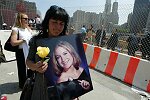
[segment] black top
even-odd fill
[[[83,70],[83,72],[81,74],[78,79],[74,79],[71,81],[67,80],[69,81],[63,82],[62,82],[56,85],[57,87],[58,93],[59,93],[61,98],[64,98],[62,96],[66,95],[65,94],[71,98],[72,98],[72,99],[80,96],[92,90],[93,89],[91,80],[89,76],[87,74],[85,70]],[[90,84],[90,89],[86,90],[80,85],[78,80],[85,80],[89,82]],[[64,100],[66,99],[62,99],[60,100]]]

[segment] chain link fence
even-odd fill
[[[103,48],[112,49],[110,50],[116,51],[118,52],[127,54],[131,56],[134,56],[145,59],[150,60],[150,33],[146,34],[138,34],[138,35],[133,33],[131,34],[116,33],[107,34],[107,33],[106,31],[106,35],[101,36],[101,34],[104,34],[104,32],[99,33],[95,32],[97,33],[92,33],[92,36],[91,33],[87,32],[83,39],[81,40],[85,43],[87,43],[95,46],[99,46]]]
[[[84,42],[92,45],[99,46],[105,48],[110,49],[114,51],[127,54],[131,56],[134,56],[148,60],[150,60],[150,34],[148,30],[146,30],[148,26],[146,26],[149,21],[150,14],[145,14],[148,16],[146,17],[138,18],[137,23],[139,22],[146,21],[146,22],[142,24],[142,27],[141,27],[137,25],[137,26],[139,30],[140,27],[140,30],[134,32],[130,29],[133,28],[131,25],[136,26],[132,24],[131,24],[134,19],[133,16],[134,16],[133,9],[134,8],[133,5],[127,4],[124,5],[118,5],[118,8],[116,13],[116,15],[117,13],[119,18],[117,23],[114,22],[114,20],[117,19],[117,15],[115,19],[111,19],[111,15],[115,12],[114,11],[110,11],[110,13],[106,17],[105,10],[105,5],[98,6],[92,7],[78,7],[79,11],[75,11],[72,18],[73,19],[69,24],[68,29],[70,25],[71,26],[74,26],[76,31],[73,33],[79,33],[83,35],[82,40]],[[83,24],[86,28],[86,33],[82,34],[81,30]],[[149,8],[148,8],[144,10],[141,7],[141,12],[143,12],[149,10]],[[98,20],[96,16],[100,16]],[[117,8],[112,8],[112,10],[115,9]],[[88,13],[91,12],[89,15],[86,13]],[[134,28],[134,30],[138,29],[136,28]],[[144,13],[148,13],[150,12],[146,12]],[[89,18],[88,20],[87,15]],[[88,11],[86,10],[87,8],[88,10]],[[139,16],[141,16],[140,13]],[[70,9],[71,11],[71,6]],[[106,18],[107,18],[107,20],[105,19]],[[80,14],[79,12],[80,10]],[[92,24],[92,28],[91,26]]]

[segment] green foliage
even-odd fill
[[[125,28],[119,28],[118,31],[120,33],[129,33],[129,29]]]

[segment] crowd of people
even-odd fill
[[[105,29],[102,27],[101,27],[95,31],[93,28],[93,24],[92,26],[91,24],[87,30],[83,24],[84,27],[81,28],[81,33],[83,36],[82,40],[84,41],[82,42],[85,42],[89,44],[98,46],[102,47],[106,46],[107,48],[108,49],[115,50],[116,46],[117,48],[118,40],[118,34],[117,29],[114,29],[110,37],[109,38],[108,40],[106,34],[106,29]]]
[[[119,43],[119,33],[117,29],[113,29],[112,34],[110,36],[106,36],[106,29],[105,29],[102,27],[99,29],[95,31],[96,30],[94,30],[92,25],[89,26],[89,30],[88,28],[87,30],[84,24],[82,28],[81,27],[81,32],[80,32],[83,36],[82,41],[92,45],[108,48],[106,49],[110,49],[114,51],[119,51],[120,53],[122,48],[118,45]],[[129,36],[125,36],[128,37],[123,41],[127,44],[127,48],[124,48],[127,50],[127,54],[131,56],[136,56],[136,52],[141,52],[141,58],[145,59],[150,60],[150,33],[148,32],[143,34],[145,35],[143,36],[142,36],[137,33],[130,34]],[[83,34],[84,32],[84,36]]]
[[[144,36],[139,35],[138,33],[134,33],[130,35],[129,36],[126,41],[128,43],[127,47],[128,53],[128,55],[132,56],[136,56],[136,52],[141,52],[141,56],[140,57],[144,59],[150,60],[150,39],[149,41],[150,37],[150,33],[149,32],[146,34],[144,34]]]
[[[31,29],[36,30],[41,30],[41,21],[42,23],[40,16],[38,15],[36,16],[35,17],[35,18],[28,19],[28,25]],[[13,26],[8,26],[7,23],[3,22],[2,27],[3,30],[11,29],[12,27]]]

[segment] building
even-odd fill
[[[75,27],[75,31],[76,33],[80,32],[81,27],[84,25],[86,26],[86,28],[90,27],[88,26],[92,24],[94,26],[94,30],[96,30],[103,27],[107,29],[105,30],[111,32],[113,28],[113,24],[114,25],[118,24],[119,19],[118,10],[118,2],[114,2],[113,4],[112,13],[111,10],[111,0],[106,0],[105,9],[104,7],[104,11],[102,14],[101,12],[98,14],[97,14],[94,12],[87,12],[80,10],[78,10],[73,13],[73,18],[72,16],[73,21],[70,23],[69,24],[74,26]]]
[[[145,27],[146,29],[147,18],[148,20],[148,15],[150,11],[150,0],[135,0],[134,6],[133,13],[131,20],[131,22],[129,26],[130,26],[130,32],[133,33],[141,32]]]
[[[95,30],[97,30],[99,27],[100,26],[102,25],[102,13],[97,14],[93,12],[87,12],[80,10],[78,10],[74,12],[73,15],[72,19],[74,20],[70,23],[70,24],[74,26],[75,28],[75,32],[78,33],[80,32],[80,30],[84,24],[85,25],[87,29],[88,28],[90,27],[88,26],[92,24],[93,25]]]
[[[111,10],[111,0],[106,0],[104,12],[106,14],[110,14]]]
[[[133,13],[129,13],[131,14],[128,14],[127,23],[127,27],[130,28],[131,22],[131,20]]]
[[[106,28],[107,28],[110,20],[111,8],[111,0],[106,0],[105,7],[103,14],[103,20],[102,25]]]
[[[110,22],[112,22],[114,24],[118,24],[119,20],[118,9],[118,2],[114,2],[113,4],[112,11],[110,17]]]
[[[25,12],[29,17],[30,18],[34,18],[36,16],[36,12],[37,10],[35,2],[31,2],[22,0],[0,0],[0,29],[2,29],[2,24],[5,22],[7,24],[7,28],[8,28],[14,24],[16,15],[18,12]]]

